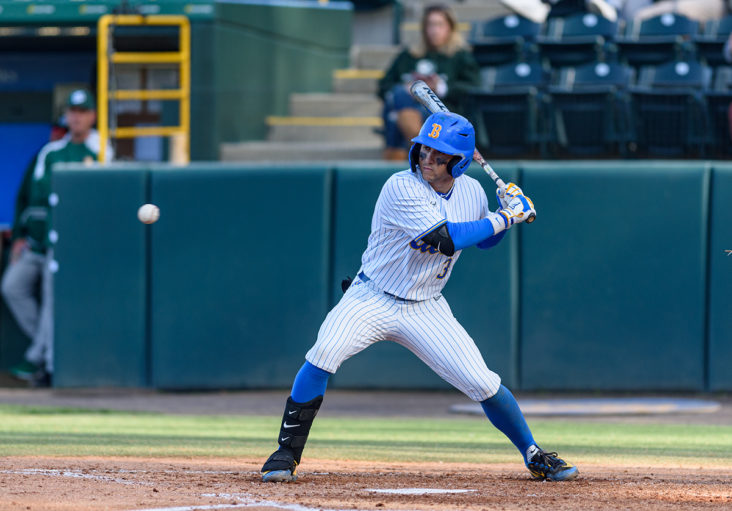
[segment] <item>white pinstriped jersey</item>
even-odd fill
[[[362,258],[361,274],[353,282],[337,305],[330,311],[320,328],[317,341],[305,356],[315,366],[334,374],[343,362],[376,342],[393,341],[412,351],[441,377],[476,401],[482,401],[494,395],[500,387],[500,377],[488,368],[473,340],[456,319],[441,292],[459,255],[458,251],[450,258],[419,241],[420,237],[445,221],[460,222],[479,220],[489,213],[487,197],[483,189],[476,180],[464,175],[456,178],[449,199],[442,199],[420,175],[407,170],[395,174],[387,180],[378,199],[372,221],[372,231]]]
[[[421,173],[405,170],[392,175],[384,185],[376,204],[367,248],[363,254],[361,271],[367,275],[378,288],[390,294],[409,300],[424,300],[439,296],[461,251],[456,251],[452,257],[445,256],[419,238],[446,221],[463,222],[482,219],[489,214],[488,201],[484,190],[477,180],[465,175],[456,178],[449,199],[442,198],[422,177]]]

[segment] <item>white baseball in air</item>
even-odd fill
[[[156,205],[152,204],[143,204],[138,210],[137,214],[138,218],[142,223],[147,224],[151,224],[155,222],[159,219],[160,215],[160,210]]]

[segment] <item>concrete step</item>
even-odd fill
[[[269,129],[268,141],[302,141],[329,142],[327,141],[381,143],[384,137],[376,131],[383,128],[383,120],[379,117],[278,117],[272,116],[265,119]]]
[[[364,160],[382,160],[383,143],[379,141],[355,142],[344,142],[322,141],[314,142],[290,141],[286,142],[270,141],[256,141],[252,142],[226,143],[220,145],[220,161],[295,161],[299,162],[308,161],[341,161]]]
[[[351,67],[359,69],[377,69],[386,70],[392,62],[401,49],[401,47],[396,45],[353,45],[351,48]]]
[[[381,115],[382,109],[381,100],[373,94],[360,94],[356,93],[344,94],[322,93],[295,93],[290,95],[290,102],[289,113],[293,116],[329,116],[333,117],[340,116],[377,117]]]
[[[353,13],[352,32],[352,44],[373,44],[396,43],[395,39],[398,35],[398,28],[396,25],[396,11],[394,5],[388,5],[378,9],[356,10]]]
[[[439,3],[447,4],[454,10],[459,21],[472,20],[481,18],[486,19],[507,14],[509,10],[502,0],[450,0]],[[434,0],[402,0],[403,8],[403,21],[417,21],[421,19],[422,13],[426,6],[434,4]]]
[[[507,15],[511,12],[507,7],[500,2],[492,1],[488,2],[485,1],[481,2],[466,2],[453,5],[457,18],[461,22],[465,22],[484,21],[499,16]]]
[[[362,93],[375,94],[377,90],[377,82],[382,77],[385,71],[377,69],[340,69],[333,72],[333,92],[338,93]]]

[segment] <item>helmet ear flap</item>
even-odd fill
[[[410,167],[413,172],[416,172],[416,170],[418,163],[419,154],[421,150],[422,144],[420,143],[414,143],[410,149],[408,156],[409,156],[409,161]]]
[[[450,175],[450,176],[454,175],[452,171],[454,166],[458,164],[462,159],[462,157],[458,155],[459,156],[453,156],[450,160],[447,165],[447,171]]]

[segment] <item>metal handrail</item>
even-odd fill
[[[179,163],[187,163],[190,159],[190,24],[187,16],[173,15],[122,15],[109,14],[100,17],[98,23],[97,46],[98,69],[97,84],[98,112],[98,128],[100,135],[99,161],[104,162],[109,138],[131,138],[147,136],[174,136],[177,144],[183,144],[176,149],[183,155],[177,158]],[[179,124],[174,126],[144,127],[125,127],[109,129],[109,105],[110,99],[119,101],[124,100],[177,100],[179,104]],[[153,26],[170,25],[179,26],[179,52],[115,52],[109,43],[109,30],[113,25]],[[178,67],[180,87],[176,89],[157,90],[141,89],[109,90],[109,75],[110,63],[115,64],[174,64]]]

